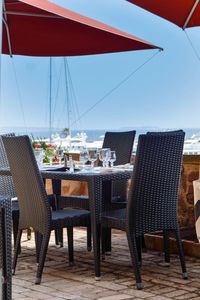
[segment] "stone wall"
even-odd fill
[[[195,223],[194,218],[194,202],[193,185],[193,181],[198,179],[199,177],[200,155],[184,155],[183,158],[183,164],[181,178],[180,182],[179,197],[178,210],[180,225],[183,226],[189,227],[193,227]]]

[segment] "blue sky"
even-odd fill
[[[200,127],[200,62],[194,53],[183,31],[175,25],[141,9],[123,0],[54,0],[55,3],[128,32],[164,48],[164,52],[159,52],[153,59],[136,73],[118,89],[72,126],[72,129],[116,129],[126,127],[151,126],[169,128]],[[49,58],[24,57],[16,56],[12,59],[4,54],[2,60],[2,88],[0,116],[0,127],[9,126],[48,127],[49,63]],[[133,71],[155,54],[157,50],[145,50],[120,53],[68,58],[68,63],[75,93],[79,114],[81,115]],[[53,126],[62,128],[68,125],[65,101],[64,68],[62,58],[53,58],[53,84],[52,88],[53,96]],[[195,46],[200,56],[200,28],[187,29],[187,33]],[[71,124],[78,117],[71,108]]]

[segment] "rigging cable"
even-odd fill
[[[65,120],[66,120],[66,109],[67,111],[68,116],[69,114],[70,107],[69,98],[69,92],[68,81],[66,67],[65,60],[63,56],[62,62],[63,60],[64,70],[64,84],[65,88],[64,95],[64,101],[62,110],[59,116],[59,118],[57,124],[58,129],[60,126],[60,121]],[[66,123],[64,123],[64,127],[66,127]],[[69,118],[67,118],[68,120],[69,122]],[[67,101],[65,100],[66,98],[67,100]],[[68,126],[69,128],[69,125]]]
[[[52,124],[54,124],[54,121],[56,113],[56,108],[58,107],[57,105],[57,101],[59,93],[60,84],[61,82],[62,69],[63,65],[61,60],[60,66],[59,75],[57,87],[56,92],[54,105],[53,109],[52,120]],[[60,116],[58,119],[60,120]],[[59,127],[58,125],[57,127]]]
[[[49,101],[49,58],[48,61],[46,72],[46,94],[45,92],[46,96],[45,98],[46,100],[45,104],[44,102],[45,107],[48,107]],[[48,109],[45,109],[45,113],[44,122],[48,128],[48,120],[49,122],[48,117],[49,117],[48,114],[49,114]]]
[[[161,50],[160,49],[155,53],[143,63],[138,67],[135,69],[122,80],[111,89],[103,96],[90,107],[84,112],[81,114],[79,118],[74,121],[71,125],[75,124],[75,123],[81,119],[91,111],[98,105],[102,102],[115,91],[120,87],[134,75],[138,71],[154,58]]]
[[[197,50],[189,36],[187,32],[184,30],[184,32],[188,40],[191,47],[192,48],[195,55],[198,60],[200,61],[200,56]]]
[[[57,128],[61,127],[60,126],[60,122],[64,120],[65,121],[63,127],[68,127],[69,127],[70,121],[70,109],[71,111],[70,104],[69,86],[68,81],[68,75],[66,63],[66,60],[63,56],[61,65],[64,66],[63,70],[64,74],[63,79],[64,77],[64,93],[62,97],[64,99],[62,109],[57,122]],[[68,121],[68,125],[66,126],[66,120]],[[67,113],[67,117],[66,119],[66,115]]]
[[[66,57],[62,58],[64,59],[64,72],[65,78],[64,76],[65,80],[66,84],[65,83],[66,92],[66,96],[67,112],[67,117],[68,127],[67,125],[69,132],[69,136],[71,133],[70,117],[71,111],[71,105],[69,97],[70,97],[69,94],[68,78],[67,65],[67,61]]]
[[[68,104],[67,106],[67,101],[64,101],[64,106],[63,104],[62,112],[59,116],[59,119],[57,125],[58,129],[60,126],[60,121],[61,121],[66,118],[65,117],[66,113],[66,109],[67,109],[67,113],[70,119],[70,123],[69,123],[71,128],[69,129],[72,129],[71,124],[71,115],[73,114],[75,119],[80,117],[78,116],[80,115],[78,110],[77,99],[74,87],[68,62],[67,58],[65,56],[64,64],[65,68],[64,72],[65,70],[65,83],[64,83],[66,87],[65,92],[65,94],[68,100]],[[70,100],[71,98],[71,102]]]
[[[22,115],[23,122],[24,124],[26,134],[28,132],[27,128],[27,124],[26,124],[24,111],[22,102],[22,98],[21,95],[18,81],[17,74],[14,61],[14,60],[13,56],[11,59],[12,63],[13,71],[15,79],[17,90],[18,97],[21,111]]]
[[[71,99],[73,99],[72,104],[71,102],[72,108],[72,109],[74,117],[75,120],[79,118],[80,116],[77,100],[77,99],[73,83],[70,70],[68,61],[66,61],[67,65],[67,69],[69,82],[69,90],[70,88]],[[79,129],[78,126],[78,124],[76,124],[76,128],[77,130]],[[79,121],[79,125],[81,125],[80,123]],[[81,127],[83,126],[79,126],[80,127]]]

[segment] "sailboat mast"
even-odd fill
[[[68,79],[67,68],[67,60],[65,56],[64,59],[64,65],[65,81],[66,95],[67,111],[67,123],[68,121],[67,125],[68,123],[67,127],[68,125],[69,134],[71,137],[71,131],[70,116],[70,108],[71,110],[70,106],[69,91]]]
[[[50,63],[49,76],[50,74],[49,79],[49,138],[51,144],[52,136],[52,57],[50,57]]]

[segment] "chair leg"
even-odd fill
[[[70,266],[74,264],[74,254],[73,239],[73,227],[67,227],[67,231],[68,243],[68,250],[69,260],[69,264]]]
[[[170,244],[169,235],[167,230],[163,230],[163,235],[164,247],[163,251],[164,249],[164,256],[166,264],[169,266],[170,262]]]
[[[39,259],[41,247],[42,241],[42,236],[39,232],[35,232],[35,238],[36,254],[36,262],[39,263]]]
[[[184,253],[181,239],[180,234],[179,228],[175,230],[176,239],[177,243],[178,250],[179,252],[179,256],[181,264],[182,270],[182,274],[184,279],[188,279],[188,276],[186,268],[185,261]]]
[[[142,257],[141,253],[142,245],[142,237],[138,237],[137,236],[136,241],[137,248],[138,260],[140,267],[142,263]]]
[[[14,242],[14,246],[16,245],[17,233],[18,233],[19,221],[19,216],[15,217],[13,217],[13,232]],[[19,252],[18,252],[20,255],[21,251],[21,245],[19,245]]]
[[[59,197],[56,197],[62,194],[61,193],[61,180],[57,180],[53,179],[52,182],[53,195],[49,196],[48,199],[50,205],[53,211],[57,210],[62,209],[60,206],[59,201]],[[55,230],[55,243],[61,247],[63,247],[63,229],[59,229]]]
[[[106,255],[110,255],[111,253],[112,248],[111,245],[111,228],[102,228],[102,232],[101,230],[102,236],[102,242],[106,243],[105,244],[104,246],[105,248],[105,253]]]
[[[48,197],[48,201],[53,211],[56,211],[58,209],[62,209],[59,206],[59,204],[56,196],[54,195],[52,195]],[[55,230],[55,241],[56,245],[60,245],[58,246],[63,247],[63,229],[59,229]],[[59,185],[60,183],[57,182],[57,180],[53,180],[53,189],[56,189],[58,184],[58,188],[60,188]]]
[[[13,230],[14,244],[15,246],[17,237],[19,222],[19,218],[17,217],[13,217]]]
[[[20,247],[20,243],[22,234],[22,230],[18,230],[16,241],[14,252],[13,262],[12,273],[14,276],[16,267],[19,251],[21,250]]]
[[[50,235],[50,232],[46,233],[48,234],[42,235],[41,250],[40,248],[39,262],[36,275],[35,284],[39,284],[41,283],[41,279],[44,266],[44,264],[47,252]]]
[[[87,228],[87,250],[90,251],[92,250],[92,244],[91,239],[92,241],[91,225],[90,224]]]
[[[138,251],[137,247],[136,238],[134,234],[127,231],[127,237],[130,251],[132,263],[135,276],[136,281],[136,285],[137,289],[141,289],[143,288],[143,284],[142,283],[140,271],[139,264],[138,255]]]
[[[106,244],[105,238],[106,240],[105,230],[104,232],[105,228],[101,227],[101,242],[102,256],[102,260],[105,260]]]
[[[56,245],[59,245],[57,246],[63,247],[63,229],[56,229],[55,232],[55,241]]]

